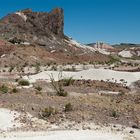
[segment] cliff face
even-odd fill
[[[48,14],[48,25],[47,26],[49,30],[53,32],[53,33],[57,35],[62,36],[64,35],[63,31],[64,23],[64,18],[63,9],[55,8],[57,9],[55,9],[51,12]]]
[[[19,39],[28,41],[31,40],[36,37],[36,38],[40,38],[43,36],[50,38],[53,36],[57,37],[61,37],[60,38],[64,36],[63,30],[64,24],[64,18],[63,9],[59,8],[56,8],[49,13],[45,12],[34,12],[30,9],[27,9],[16,12],[12,14],[10,14],[2,19],[1,18],[0,25],[0,33],[1,35],[4,39],[15,38],[15,37]]]
[[[73,62],[96,61],[107,61],[108,57],[103,54],[97,53],[95,51],[92,47],[86,46],[79,43],[71,39],[64,35],[63,29],[64,27],[64,16],[63,9],[59,8],[57,8],[49,12],[34,12],[30,9],[27,9],[15,12],[6,16],[0,20],[0,58],[2,55],[2,59],[0,59],[0,64],[2,67],[6,63],[10,65],[21,65],[26,62],[27,63],[33,64],[37,61],[41,64],[45,64],[48,62],[58,62],[62,64],[62,63]]]

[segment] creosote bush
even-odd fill
[[[18,84],[22,86],[29,86],[30,85],[29,81],[23,79],[19,81]]]
[[[43,110],[42,111],[40,115],[40,117],[45,118],[47,118],[51,116],[52,115],[58,114],[57,113],[57,112],[56,108],[52,107],[47,107]]]
[[[38,91],[41,91],[42,89],[42,87],[38,86],[34,88]]]
[[[73,110],[73,107],[71,103],[67,103],[65,106],[65,112],[68,112]]]
[[[65,97],[69,94],[60,86],[58,89],[57,94],[58,96],[62,96]]]
[[[43,93],[40,91],[36,90],[35,94],[37,95],[41,95]]]
[[[13,93],[17,93],[18,91],[18,89],[17,88],[13,88],[12,91]]]
[[[111,117],[118,118],[116,117],[120,117],[119,116],[116,110],[113,109],[111,112]]]

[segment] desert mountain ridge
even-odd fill
[[[97,61],[109,61],[110,57],[105,54],[96,50],[90,46],[84,45],[64,35],[64,12],[62,8],[55,8],[55,9],[48,13],[49,12],[35,12],[30,9],[21,10],[14,13],[9,14],[1,19],[0,22],[0,37],[1,41],[0,47],[2,51],[1,52],[1,56],[3,56],[1,60],[2,61],[6,61],[7,62],[11,60],[11,57],[17,64],[17,62],[21,64],[23,61],[26,62],[32,63],[38,61],[40,62],[38,63],[55,62],[65,63],[70,62],[74,62]],[[4,57],[4,55],[6,60],[2,60]],[[9,46],[12,46],[11,49],[9,49]],[[16,55],[21,55],[17,57]],[[30,58],[32,55],[32,59]],[[0,62],[3,63],[5,62]]]

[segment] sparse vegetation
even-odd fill
[[[61,85],[58,89],[57,94],[59,96],[61,96],[66,97],[68,94],[62,87]]]
[[[18,89],[17,88],[13,88],[12,91],[12,93],[17,93],[18,91]]]
[[[51,70],[56,71],[57,71],[57,66],[53,65],[51,68]]]
[[[116,110],[112,109],[111,113],[111,117],[117,118],[119,116]]]
[[[14,70],[14,66],[12,66],[9,68],[9,72],[12,72]]]
[[[23,67],[27,67],[28,65],[28,63],[26,61],[23,66]]]
[[[35,72],[38,73],[40,72],[40,63],[36,63],[35,68]]]
[[[110,56],[110,60],[107,62],[106,63],[110,65],[111,64],[113,64],[121,61],[120,60],[118,57]]]
[[[73,110],[73,107],[71,103],[67,103],[65,106],[65,112],[68,112]]]
[[[76,70],[75,66],[72,66],[72,68],[66,68],[62,70],[64,71],[70,71],[75,72]]]
[[[63,86],[69,86],[74,83],[75,79],[74,81],[73,77],[68,77],[70,78],[66,78],[62,79]]]
[[[40,91],[36,90],[35,94],[37,95],[41,95],[43,93]]]
[[[8,93],[8,89],[9,90],[7,86],[6,85],[2,85],[0,88],[0,90],[4,95],[4,93]]]
[[[66,97],[68,94],[63,88],[63,83],[61,79],[62,79],[62,73],[60,72],[58,76],[59,81],[57,82],[55,81],[53,75],[50,76],[51,84],[56,92],[57,95],[60,96]]]
[[[29,81],[23,79],[19,81],[18,84],[22,86],[29,86],[30,85]]]
[[[56,108],[52,107],[46,107],[45,109],[40,112],[39,116],[42,118],[47,118],[51,116],[51,115],[55,115],[57,112]]]
[[[42,89],[42,87],[38,86],[34,88],[38,91],[41,91]]]

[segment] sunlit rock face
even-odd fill
[[[25,42],[23,41],[30,42],[40,39],[41,37],[43,41],[49,41],[45,38],[60,38],[64,37],[63,29],[64,25],[64,16],[63,9],[59,8],[57,8],[48,13],[46,12],[34,12],[30,9],[27,9],[15,12],[15,13],[10,14],[5,17],[1,19],[0,24],[0,36],[8,40],[15,40],[11,43],[17,43],[20,41]]]

